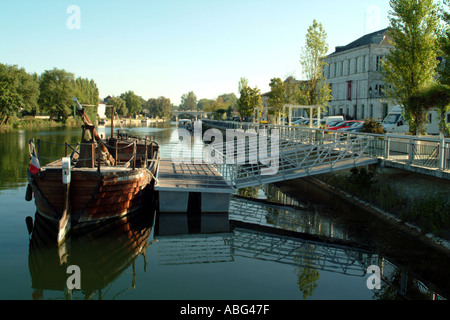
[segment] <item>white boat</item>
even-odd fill
[[[178,122],[178,128],[182,129],[191,130],[193,129],[193,124],[192,120],[188,119],[180,119]]]

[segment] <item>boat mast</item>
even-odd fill
[[[106,154],[107,159],[112,165],[116,164],[114,159],[107,149],[100,137],[94,128],[92,131],[94,136],[94,139],[100,144],[102,152]],[[91,121],[85,111],[83,107],[79,102],[75,96],[73,99],[76,104],[77,109],[78,113],[83,121],[84,124],[88,126],[93,126],[92,122]]]

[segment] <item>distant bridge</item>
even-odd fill
[[[212,113],[210,113],[203,111],[198,111],[189,110],[185,111],[172,111],[176,118],[177,123],[178,121],[179,116],[186,115],[188,115],[196,119],[197,120],[202,118],[206,118]]]

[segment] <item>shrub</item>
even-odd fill
[[[379,122],[372,118],[368,118],[370,119],[366,119],[362,127],[361,132],[377,134],[384,134],[385,132],[383,126]]]

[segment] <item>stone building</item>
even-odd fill
[[[381,61],[389,52],[394,47],[388,43],[387,28],[366,35],[345,46],[336,47],[335,52],[328,55],[325,61],[328,65],[324,67],[324,74],[331,89],[332,99],[329,103],[327,115],[331,116],[336,115],[343,115],[349,119],[363,120],[371,117],[377,120],[381,120],[385,118],[389,111],[394,107],[393,103],[383,98],[382,90],[384,86],[380,72],[381,68]]]

